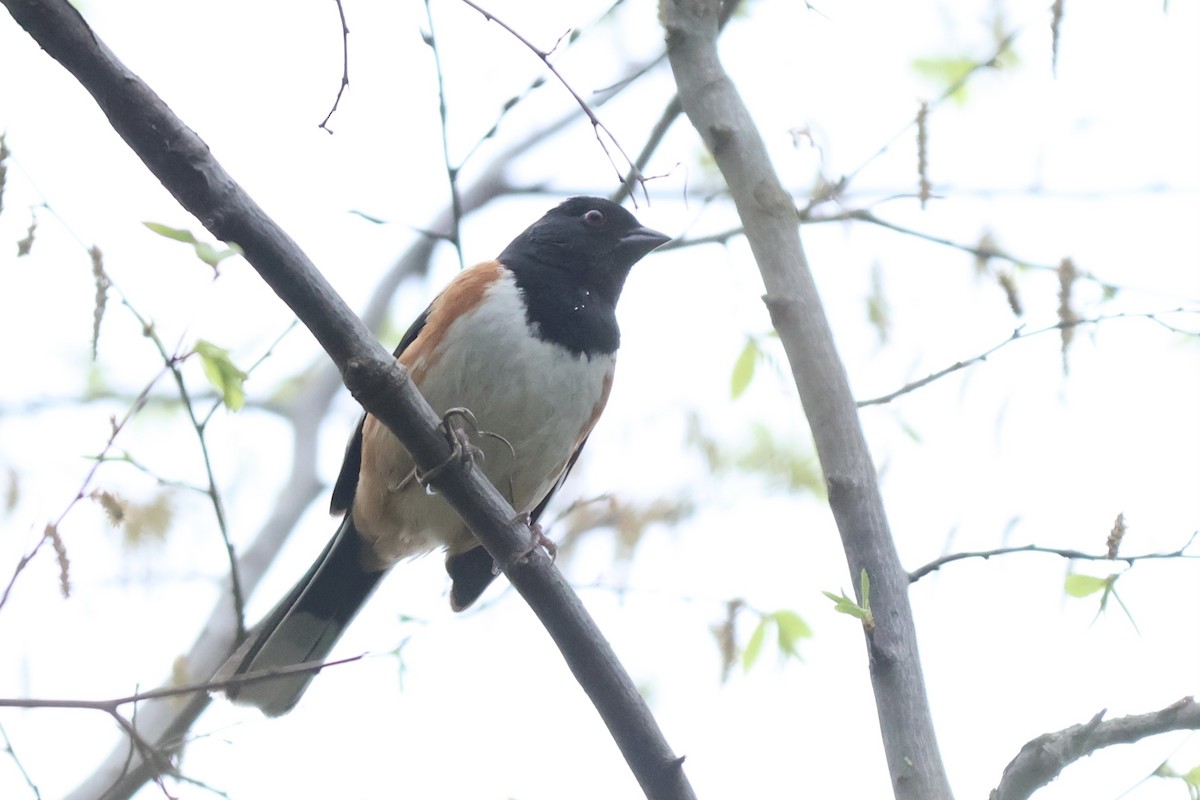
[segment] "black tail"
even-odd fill
[[[348,512],[339,529],[309,571],[265,618],[249,632],[247,638],[217,673],[215,680],[225,680],[248,673],[281,668],[297,664],[324,660],[387,571],[369,572],[362,567],[362,543]],[[305,672],[249,683],[226,691],[227,697],[238,703],[256,706],[269,716],[279,716],[291,710],[303,694],[316,672]]]

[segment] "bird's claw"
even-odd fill
[[[529,549],[525,551],[522,557],[526,561],[539,547],[544,549],[550,557],[552,562],[556,561],[558,547],[555,542],[546,536],[539,522],[533,520],[529,514],[519,516],[531,529],[531,540]]]
[[[477,460],[483,462],[484,452],[471,441],[470,435],[464,427],[457,427],[452,424],[452,418],[459,417],[472,432],[479,432],[478,423],[473,413],[465,407],[452,407],[443,414],[441,427],[451,447],[451,454],[446,460],[425,472],[416,471],[416,479],[428,492],[430,488],[429,484],[451,465],[456,462],[461,462],[469,469],[473,468]]]

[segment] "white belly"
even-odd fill
[[[467,407],[476,417],[480,431],[470,438],[485,454],[477,464],[520,514],[529,513],[553,489],[573,453],[603,408],[615,364],[615,355],[584,357],[531,335],[512,275],[507,274],[487,290],[487,302],[454,321],[442,343],[428,356],[433,365],[420,383],[421,392],[440,415],[452,407]],[[372,541],[381,566],[443,546],[456,553],[475,545],[474,538],[445,501],[429,494],[411,478],[412,462],[402,445],[371,416],[364,426],[364,463],[381,464],[389,465],[388,475],[377,469],[363,469],[353,507],[355,525],[365,540]],[[456,427],[463,421],[451,418]]]

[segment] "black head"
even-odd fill
[[[583,355],[615,353],[620,341],[614,309],[632,265],[671,238],[641,225],[629,211],[608,200],[591,197],[574,197],[549,211],[507,246],[498,259],[513,272],[525,298],[529,323],[540,337]]]
[[[606,199],[591,197],[573,197],[552,209],[518,236],[501,254],[500,260],[516,271],[527,265],[560,272],[561,276],[599,293],[615,305],[630,269],[645,255],[670,240],[668,236],[643,226],[628,210]]]

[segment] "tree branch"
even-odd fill
[[[169,110],[165,103],[107,49],[67,0],[2,0],[18,23],[90,92],[115,129],[177,200],[220,240],[239,244],[250,264],[306,325],[337,365],[350,392],[398,437],[424,471],[450,459],[450,445],[439,430],[440,419],[422,398],[406,372],[374,338],[297,246],[213,159],[206,145]],[[549,631],[577,679],[592,700],[648,798],[690,798],[694,796],[681,767],[683,761],[674,756],[639,692],[577,597],[543,551],[527,552],[531,534],[500,493],[478,472],[456,462],[434,481],[434,487],[473,530]]]
[[[1200,704],[1191,697],[1186,697],[1159,711],[1104,721],[1104,709],[1086,723],[1078,724],[1057,732],[1044,734],[1026,743],[1018,754],[1005,768],[998,786],[990,793],[989,800],[1026,800],[1038,789],[1054,780],[1066,766],[1102,748],[1117,744],[1133,743],[1152,736],[1176,730],[1200,730]]]
[[[1194,559],[1200,557],[1186,552],[1200,532],[1193,532],[1185,544],[1174,552],[1150,553],[1122,556],[1105,553],[1095,554],[1072,549],[1044,547],[1032,544],[979,551],[952,553],[934,560],[912,571],[909,575],[909,581],[914,583],[945,565],[956,561],[974,558],[989,559],[993,557],[1018,553],[1038,553],[1055,555],[1073,560],[1124,562],[1131,566],[1139,561],[1163,559]]]
[[[683,107],[719,167],[729,187],[767,290],[765,301],[785,349],[815,441],[829,491],[830,504],[842,538],[853,583],[857,587],[861,570],[869,574],[876,625],[865,636],[878,715],[895,797],[905,800],[949,800],[951,794],[937,745],[922,675],[908,593],[908,575],[902,568],[889,531],[873,465],[859,421],[852,393],[800,243],[798,215],[793,200],[781,185],[749,113],[720,62],[716,47],[717,21],[721,4],[715,0],[663,0],[658,8],[667,34],[667,48]]]
[[[857,406],[862,407],[887,404],[900,397],[930,384],[948,375],[965,368],[987,360],[993,354],[1014,342],[1055,331],[1061,331],[1085,325],[1096,325],[1110,320],[1121,319],[1148,319],[1162,325],[1173,332],[1196,336],[1197,332],[1183,330],[1162,321],[1159,316],[1167,314],[1188,313],[1183,307],[1158,312],[1121,312],[1084,319],[1080,318],[1066,320],[1038,329],[1027,331],[1024,326],[1017,327],[1008,338],[977,355],[954,363],[927,376],[905,385],[887,394],[872,398],[858,401]]]

